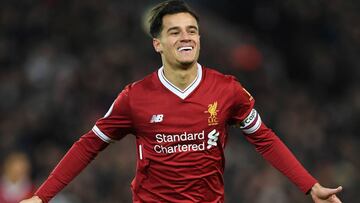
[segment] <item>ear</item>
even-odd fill
[[[153,46],[156,52],[161,53],[162,53],[162,50],[160,40],[157,38],[153,38]]]

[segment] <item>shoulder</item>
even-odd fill
[[[141,79],[134,82],[130,83],[127,85],[125,87],[123,91],[133,92],[142,91],[146,91],[150,88],[154,87],[157,76],[156,72],[154,72],[150,74]]]
[[[222,73],[212,68],[204,67],[203,65],[204,72],[206,79],[207,79],[214,82],[220,82],[228,84],[231,84],[235,82],[235,83],[239,83],[235,76]]]
[[[223,91],[230,92],[237,95],[240,94],[246,95],[250,97],[252,97],[239,81],[238,81],[236,77],[232,75],[224,74],[218,71],[211,68],[204,67],[204,69],[205,79],[208,86],[216,86],[217,88],[221,88]]]
[[[147,75],[143,78],[134,82],[130,83],[124,87],[124,88],[118,95],[118,97],[125,97],[130,99],[131,98],[137,99],[147,97],[156,90],[158,85],[157,78],[157,73],[156,71],[152,73],[148,75]]]

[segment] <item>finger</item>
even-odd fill
[[[328,189],[327,192],[329,196],[335,194],[336,194],[342,191],[342,186],[340,186],[334,189]]]
[[[341,192],[343,188],[341,187],[343,186],[340,186],[335,189],[333,190],[335,190],[333,194],[335,194]]]

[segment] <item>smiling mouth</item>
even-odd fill
[[[194,48],[190,46],[186,46],[184,47],[180,47],[179,46],[178,51],[190,51]]]

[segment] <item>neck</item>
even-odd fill
[[[164,64],[164,74],[167,80],[168,80],[174,85],[179,88],[179,89],[184,90],[194,81],[197,76],[197,70],[198,72],[197,63],[193,63],[195,64],[191,64],[189,67],[185,68],[178,67],[180,68],[178,68]]]

